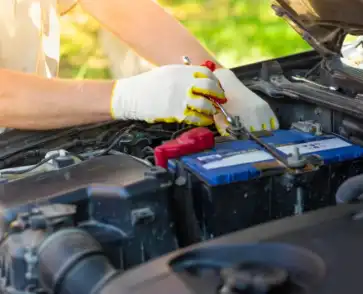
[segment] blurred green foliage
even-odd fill
[[[203,45],[216,55],[225,66],[232,67],[271,58],[278,57],[308,50],[309,46],[285,21],[275,16],[268,0],[160,0],[159,2],[166,7],[200,40]],[[84,16],[83,20],[78,16],[76,22],[71,15],[63,20],[63,26],[65,30],[62,37],[61,65],[60,76],[84,78],[102,78],[109,77],[107,62],[104,58],[97,42],[97,35],[98,25],[91,19]]]

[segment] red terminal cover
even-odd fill
[[[196,153],[201,152],[205,150],[213,148],[215,144],[214,136],[213,132],[206,128],[202,127],[198,127],[184,133],[177,138],[173,140],[167,142],[155,148],[154,154],[155,160],[155,164],[160,167],[167,168],[168,160],[182,157],[183,156]]]

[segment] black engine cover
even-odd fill
[[[116,268],[121,269],[126,269],[176,249],[177,245],[169,212],[169,197],[171,182],[168,173],[164,170],[149,166],[135,158],[127,155],[111,155],[95,158],[61,169],[31,176],[1,185],[0,192],[3,231],[8,231],[10,226],[21,214],[28,213],[45,205],[54,209],[58,209],[54,204],[74,205],[76,213],[72,218],[73,226],[85,230],[101,243]],[[7,249],[8,252],[21,252],[15,250],[14,246],[21,248],[26,245],[27,241],[21,241],[17,235],[11,234],[8,238],[14,238],[19,241],[10,242],[12,248]],[[21,254],[12,258],[22,258]],[[44,215],[45,220],[51,216]],[[47,211],[51,214],[57,213]]]
[[[360,271],[363,261],[363,254],[361,250],[363,243],[363,221],[360,215],[363,208],[363,204],[345,205],[332,208],[327,208],[301,216],[297,216],[262,225],[194,246],[141,266],[137,269],[130,271],[114,280],[103,290],[102,294],[125,293],[164,293],[166,288],[175,294],[240,293],[284,293],[288,294],[305,293],[324,294],[361,293],[363,285],[363,279]]]

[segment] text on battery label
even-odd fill
[[[198,157],[197,156],[197,160],[201,161],[202,162],[206,162],[220,159],[221,157],[222,159],[222,155],[218,154],[211,154],[213,155],[209,155]]]
[[[229,153],[208,155],[197,158],[203,164],[203,168],[209,170],[228,167],[233,166],[246,164],[255,163],[274,159],[273,156],[266,152],[261,150],[250,150],[246,151],[232,152]],[[351,144],[341,139],[337,138],[333,138],[317,141],[297,144],[287,145],[276,148],[287,155],[293,153],[295,147],[298,147],[300,154],[305,154],[347,147],[352,146]]]
[[[329,139],[311,142],[291,145],[276,148],[287,155],[293,153],[294,149],[298,147],[300,154],[305,154],[315,152],[330,150],[334,149],[347,147],[351,146],[351,144],[341,139],[337,138],[331,138],[333,139]]]
[[[203,169],[204,168],[208,170],[227,167],[232,166],[244,164],[253,163],[259,162],[267,160],[272,160],[273,158],[270,154],[264,151],[253,151],[251,152],[246,152],[232,156],[228,156],[220,159],[216,161],[209,162],[203,165]]]
[[[229,157],[233,157],[239,155],[248,153],[249,154],[253,153],[251,152],[259,151],[259,149],[253,148],[254,149],[240,150],[236,150],[232,151],[227,149],[228,150],[219,150],[218,153],[201,156],[197,157],[197,159],[201,164],[205,164],[223,159]]]

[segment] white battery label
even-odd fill
[[[203,169],[204,168],[208,170],[222,168],[239,165],[251,163],[261,162],[262,161],[275,159],[270,154],[266,152],[261,150],[262,151],[257,151],[247,152],[231,156],[228,156],[215,161],[210,162],[203,165]]]
[[[203,157],[198,157],[198,160],[205,163],[202,168],[209,170],[228,167],[239,165],[254,163],[270,160],[272,160],[275,158],[267,152],[262,150],[252,150],[254,151],[232,152],[232,153],[208,155]],[[296,147],[298,147],[301,154],[305,154],[348,147],[353,145],[339,138],[332,138],[328,139],[304,143],[288,145],[277,147],[278,150],[287,155],[291,154]]]
[[[351,146],[353,145],[339,138],[331,138],[333,139],[329,139],[317,141],[298,144],[289,145],[278,147],[277,149],[287,155],[292,154],[294,149],[297,147],[299,148],[300,154],[306,154],[316,152],[329,150],[347,147]]]

